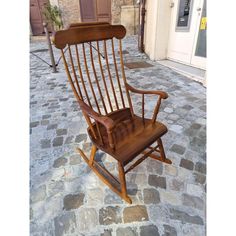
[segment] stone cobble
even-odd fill
[[[53,73],[50,67],[32,55],[30,59],[30,177],[30,234],[34,236],[38,235],[51,236],[116,236],[129,236],[133,235],[148,236],[156,235],[165,236],[174,236],[205,235],[206,179],[206,107],[205,88],[200,84],[187,78],[156,62],[150,60],[144,55],[137,51],[137,37],[125,37],[123,49],[128,52],[124,56],[125,62],[145,61],[154,66],[148,68],[126,69],[127,79],[132,86],[142,89],[152,89],[163,90],[168,93],[169,98],[163,101],[158,117],[160,121],[166,124],[169,130],[163,138],[163,144],[165,148],[167,157],[173,161],[173,165],[167,165],[151,159],[147,159],[138,167],[132,170],[127,176],[127,182],[128,192],[133,201],[132,205],[127,204],[103,184],[89,168],[75,151],[75,147],[81,147],[88,155],[91,143],[87,135],[86,125],[69,84],[61,60],[58,66],[58,73]],[[100,151],[96,156],[97,160],[116,173],[117,169],[114,160]],[[45,49],[48,45],[43,41],[31,42],[31,51],[38,49]],[[149,116],[156,102],[149,96],[144,106]],[[134,108],[138,111],[141,98],[134,97]],[[50,63],[48,52],[36,53]],[[60,57],[59,50],[54,49],[54,53],[57,61]]]

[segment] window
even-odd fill
[[[189,31],[191,18],[192,10],[192,4],[193,0],[179,0],[179,4],[177,16],[177,20],[176,31]]]

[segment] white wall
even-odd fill
[[[156,18],[157,12],[157,8],[158,4],[157,4],[159,0],[147,0],[146,3],[146,13],[144,29],[144,41],[145,51],[152,60],[154,59],[154,52],[155,42],[156,27],[157,16]]]
[[[171,0],[147,0],[146,3],[146,9],[145,32],[144,42],[145,46],[145,51],[150,58],[150,59],[155,60],[159,60],[166,59],[167,53],[168,42],[170,25],[171,11],[170,4]]]

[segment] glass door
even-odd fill
[[[196,35],[192,55],[191,64],[198,67],[205,69],[206,67],[207,48],[206,48],[207,24],[207,19],[206,4],[206,0],[203,0],[202,6],[203,5],[202,9],[200,8],[196,9],[200,12],[198,14],[201,16]]]

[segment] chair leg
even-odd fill
[[[93,164],[95,156],[97,149],[97,148],[94,144],[91,149],[90,158],[88,158],[85,154],[80,148],[76,148],[76,151],[78,151],[87,164],[91,167]]]
[[[94,161],[95,156],[97,149],[98,148],[94,145],[93,145],[91,150],[89,162],[89,166],[92,166]]]
[[[91,149],[90,158],[88,158],[85,154],[80,148],[76,148],[76,149],[80,154],[81,156],[93,171],[109,188],[117,194],[128,203],[132,203],[132,201],[127,194],[126,185],[125,175],[124,171],[124,167],[119,163],[118,164],[119,173],[120,181],[119,181],[107,170],[94,160],[95,155],[97,150],[97,148],[94,144]],[[115,181],[118,185],[117,187],[111,182],[106,178],[105,179],[104,174],[107,175]],[[119,187],[118,187],[120,184],[120,190]]]
[[[124,169],[123,165],[119,162],[118,163],[119,179],[120,179],[121,191],[122,198],[126,201],[131,204],[132,202],[132,201],[128,195],[127,196],[127,191],[126,182]]]
[[[165,153],[161,138],[160,137],[157,141],[157,142],[159,146],[161,161],[162,161],[166,163],[170,164],[173,162],[171,160],[167,159]]]
[[[153,151],[152,153],[149,153],[148,156],[153,159],[156,160],[169,164],[172,164],[172,161],[170,159],[166,158],[165,152],[164,149],[161,138],[160,137],[157,141],[157,143],[158,145],[154,148],[150,146],[151,147],[147,147]],[[144,150],[142,153],[142,154],[147,155],[148,151]],[[158,152],[158,154],[154,153],[153,152]]]

